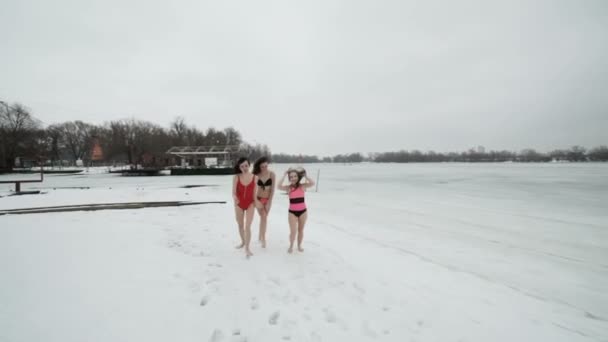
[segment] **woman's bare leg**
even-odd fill
[[[245,214],[245,233],[244,231],[245,251],[248,258],[250,256],[254,254],[252,254],[250,249],[251,233],[251,225],[253,220],[254,212],[254,206],[252,203],[247,210]]]
[[[263,248],[267,247],[266,246],[266,237],[267,221],[268,213],[266,208],[265,205],[262,209],[258,209],[258,211],[260,218],[259,236],[259,240],[261,243]]]
[[[237,249],[242,248],[245,246],[244,225],[244,212],[240,207],[236,206],[235,209],[235,217],[238,225],[239,233],[241,240],[241,244],[236,246]]]
[[[290,246],[288,250],[288,254],[293,252],[293,246],[295,241],[297,228],[298,218],[294,215],[290,213],[289,212],[289,216],[290,236],[289,235],[290,242]]]
[[[297,239],[298,243],[298,251],[303,252],[302,244],[304,233],[304,228],[307,220],[308,212],[303,213],[298,219],[298,235]]]

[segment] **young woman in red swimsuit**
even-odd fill
[[[238,161],[235,167],[236,174],[234,177],[232,191],[235,207],[235,213],[241,239],[241,244],[235,248],[245,248],[245,253],[248,258],[253,255],[250,250],[251,232],[251,226],[253,219],[255,207],[260,205],[255,195],[257,192],[257,177],[250,172],[250,164],[247,158],[242,157]]]
[[[258,187],[258,191],[256,195],[257,198],[260,203],[260,207],[258,207],[258,212],[260,217],[259,240],[264,249],[266,246],[266,240],[267,220],[269,212],[271,208],[274,195],[275,179],[275,173],[268,169],[269,161],[268,157],[261,157],[254,163],[253,172],[258,178],[257,183]]]
[[[288,191],[290,203],[289,208],[290,244],[288,251],[288,253],[292,253],[297,232],[297,241],[298,251],[303,252],[302,244],[304,227],[308,216],[307,208],[305,202],[305,190],[315,185],[315,182],[310,178],[306,176],[306,171],[302,169],[300,170],[288,169],[277,186],[281,190]],[[287,176],[289,177],[289,185],[283,185],[284,181]],[[301,182],[304,177],[306,177],[306,183],[302,184]]]

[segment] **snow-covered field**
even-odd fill
[[[309,217],[303,253],[287,255],[287,197],[278,193],[269,222],[267,250],[254,243],[254,257],[248,260],[234,247],[239,239],[230,198],[230,177],[122,177],[93,171],[83,175],[51,175],[41,184],[23,184],[23,190],[43,189],[45,195],[8,196],[11,185],[0,185],[0,210],[53,205],[142,201],[228,201],[224,204],[149,209],[0,216],[0,342],[35,341],[467,341],[608,341],[608,164],[412,164],[310,165],[309,174],[321,170],[319,193],[308,193]],[[25,177],[21,175],[2,175],[0,180]],[[278,174],[288,166],[272,165]],[[182,188],[186,185],[213,185],[208,187]],[[257,235],[257,217],[252,231]]]

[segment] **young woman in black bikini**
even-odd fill
[[[277,187],[281,190],[288,191],[290,203],[289,209],[290,243],[288,253],[293,253],[293,246],[297,236],[297,241],[298,251],[303,252],[302,244],[303,238],[303,231],[307,220],[308,214],[305,202],[305,190],[315,185],[315,182],[310,178],[306,176],[306,171],[302,169],[299,170],[289,169],[283,176]],[[283,185],[284,181],[287,176],[289,177],[289,185]],[[302,184],[301,180],[306,177],[306,183]]]
[[[256,195],[259,202],[259,206],[257,209],[260,216],[259,241],[264,249],[266,246],[266,241],[267,219],[269,212],[271,208],[274,195],[275,173],[268,169],[269,161],[267,157],[260,157],[254,164],[253,174],[258,177],[257,183],[258,187],[258,190]]]

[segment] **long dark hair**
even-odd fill
[[[242,173],[240,169],[240,165],[245,162],[248,162],[250,165],[249,159],[246,157],[240,157],[234,167],[234,170],[236,174],[240,174]]]
[[[253,169],[253,174],[257,175],[261,173],[261,164],[266,163],[270,163],[269,157],[263,156],[261,157],[255,161]]]

